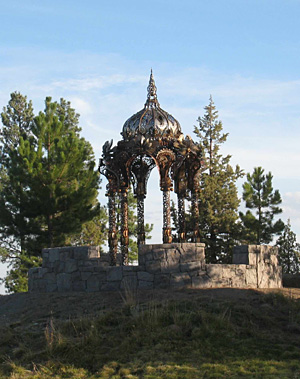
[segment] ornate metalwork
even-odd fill
[[[111,193],[108,199],[109,222],[109,227],[108,240],[109,246],[110,260],[110,264],[111,266],[115,266],[117,262],[117,252],[118,242],[117,238],[116,217],[116,208],[115,193]]]
[[[163,190],[163,243],[170,243],[172,242],[171,225],[171,220],[170,201],[170,192],[169,190],[165,190],[164,192]]]
[[[138,246],[142,244],[145,244],[145,237],[144,218],[144,196],[139,196],[138,194],[137,199],[137,223],[138,221],[137,230],[137,242]]]
[[[200,242],[199,220],[199,215],[198,198],[197,193],[193,193],[191,197],[192,216],[194,228],[193,235],[193,242]]]
[[[122,261],[122,265],[128,265],[128,252],[129,240],[128,219],[128,204],[127,189],[123,189],[121,192],[121,245]]]
[[[116,265],[117,241],[115,198],[119,193],[121,201],[121,239],[122,265],[128,264],[128,248],[129,242],[128,219],[128,205],[127,192],[132,182],[135,196],[137,200],[138,236],[138,245],[145,243],[144,215],[144,202],[147,192],[147,182],[152,169],[156,165],[159,171],[160,179],[160,188],[163,193],[163,243],[172,243],[171,228],[170,193],[173,189],[173,182],[178,201],[179,240],[183,242],[186,238],[185,223],[185,198],[190,194],[192,201],[192,205],[194,225],[194,241],[199,242],[199,212],[198,207],[199,179],[201,174],[202,160],[201,148],[188,136],[183,136],[179,122],[172,116],[162,109],[157,99],[157,88],[151,71],[146,102],[143,109],[128,119],[124,124],[122,133],[123,139],[113,147],[112,141],[104,143],[102,158],[99,165],[99,170],[101,174],[105,175],[108,181],[107,188],[107,195],[109,199],[109,245],[112,265]]]
[[[142,135],[146,137],[159,138],[168,135],[174,138],[177,138],[182,135],[180,123],[171,115],[162,109],[157,99],[156,88],[152,72],[151,73],[148,88],[148,93],[146,102],[143,109],[132,116],[124,123],[122,134],[124,139],[127,140],[134,138],[138,135]]]
[[[146,196],[147,190],[147,184],[150,174],[152,170],[156,164],[153,158],[149,156],[145,155],[139,155],[132,159],[130,168],[132,175],[134,194],[137,199],[137,218],[138,224],[137,229],[138,233],[137,240],[138,245],[146,243],[145,242],[144,217],[144,200]]]
[[[179,196],[179,194],[177,198],[178,202],[178,217],[179,231],[178,230],[179,237],[178,235],[180,243],[181,242],[185,242],[186,241],[186,237],[185,218],[185,200],[183,196]]]

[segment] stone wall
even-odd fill
[[[29,292],[82,291],[91,292],[109,290],[122,290],[127,288],[140,289],[167,288],[171,287],[182,288],[203,288],[222,287],[245,288],[282,288],[282,273],[277,261],[277,251],[275,247],[253,245],[236,247],[233,256],[233,264],[205,264],[205,245],[200,243],[175,243],[171,244],[149,245],[141,246],[139,252],[139,266],[120,266],[121,259],[118,255],[118,266],[113,267],[109,266],[109,257],[107,253],[100,253],[98,247],[67,247],[48,249],[42,251],[43,263],[41,268],[34,268],[29,270]]]

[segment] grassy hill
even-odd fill
[[[210,289],[206,290],[152,291],[117,293],[26,294],[0,296],[0,378],[32,378],[207,378],[252,377],[263,378],[300,378],[300,289],[276,291],[265,291],[230,289]]]

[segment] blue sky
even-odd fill
[[[225,131],[230,133],[222,152],[232,154],[232,164],[238,164],[248,172],[259,165],[274,174],[274,187],[280,190],[283,200],[283,220],[291,219],[292,227],[300,238],[300,180],[299,176],[300,156],[299,147],[300,127],[300,79],[299,75],[300,59],[300,0],[238,0],[180,1],[176,0],[132,1],[50,1],[1,1],[0,66],[0,107],[6,106],[11,92],[16,90],[32,99],[36,113],[42,109],[45,97],[50,95],[55,101],[64,96],[81,115],[82,134],[92,143],[98,159],[103,143],[109,139],[118,140],[125,120],[143,107],[151,67],[153,68],[161,106],[179,120],[184,133],[192,135],[196,120],[212,95]],[[155,223],[154,242],[159,242],[161,222],[160,195],[154,173],[150,182],[147,221]],[[99,199],[106,201],[102,192]],[[0,269],[0,277],[4,269]]]

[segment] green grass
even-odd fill
[[[50,318],[46,325],[40,325],[36,322],[19,323],[0,329],[0,377],[13,379],[34,378],[147,378],[192,378],[300,378],[300,302],[279,294],[261,295],[250,303],[245,300],[237,301],[205,299],[159,303],[135,304],[133,300],[127,303],[125,298],[123,307],[116,310],[105,310],[97,316],[59,322]]]

